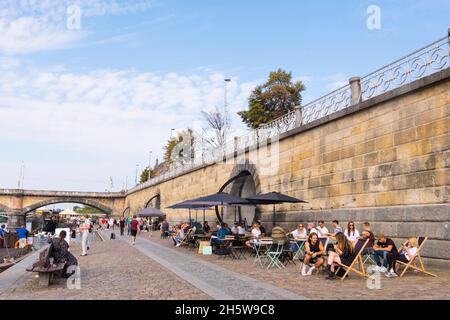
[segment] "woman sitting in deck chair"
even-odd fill
[[[389,270],[385,275],[389,278],[398,277],[395,271],[396,267],[396,262],[399,261],[407,263],[416,255],[418,250],[417,245],[417,238],[409,238],[406,242],[402,244],[402,247],[397,251],[390,252],[388,256]]]
[[[335,268],[335,263],[348,265],[352,263],[355,257],[354,249],[352,244],[343,233],[337,233],[336,236],[336,242],[334,246],[334,252],[332,251],[329,252],[327,271],[328,273],[327,280],[332,280],[336,279]]]

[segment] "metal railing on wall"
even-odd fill
[[[246,134],[226,143],[223,148],[200,145],[196,145],[196,151],[193,158],[189,161],[172,168],[163,174],[133,188],[127,192],[134,192],[146,188],[189,171],[222,161],[226,155],[243,152],[247,149],[255,146],[264,141],[278,136],[298,127],[318,120],[345,109],[357,103],[377,96],[419,79],[448,68],[450,63],[450,29],[449,35],[430,44],[394,62],[389,64],[362,78],[351,78],[349,84],[338,89],[324,96],[296,109],[269,123],[263,125],[257,129],[248,131]]]

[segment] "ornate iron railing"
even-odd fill
[[[302,107],[302,120],[297,122],[295,110],[273,121],[232,140],[227,142],[223,148],[206,147],[197,143],[195,157],[182,166],[175,167],[161,175],[133,188],[128,192],[134,192],[194,169],[210,164],[222,161],[223,157],[238,152],[242,152],[264,141],[274,138],[295,128],[298,122],[304,125],[325,117],[352,106],[352,94],[350,85],[347,85],[307,104]],[[438,71],[446,69],[450,63],[450,37],[445,37],[362,78],[361,83],[361,96],[356,100],[361,101],[369,99]]]
[[[351,106],[351,93],[350,84],[336,90],[331,93],[312,102],[302,107],[302,124],[306,124],[327,116],[331,114],[339,111]]]
[[[429,45],[370,74],[363,78],[361,82],[362,90],[362,99],[365,100],[381,94],[431,74],[437,71],[445,69],[449,64],[450,47],[449,46],[449,38],[445,37]]]

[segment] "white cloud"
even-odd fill
[[[36,70],[25,71],[19,67],[0,74],[0,124],[1,132],[0,149],[7,149],[6,145],[11,144],[28,149],[37,144],[64,151],[68,154],[77,151],[100,158],[107,153],[110,157],[109,171],[120,172],[126,171],[124,160],[130,168],[139,159],[145,163],[147,150],[153,150],[155,155],[161,155],[162,144],[169,138],[171,128],[182,129],[190,126],[199,132],[202,126],[200,111],[208,109],[216,105],[223,106],[224,74],[217,72],[188,74],[170,73],[139,73],[134,71],[98,70],[85,73],[73,73],[63,69]],[[240,83],[237,77],[229,85],[228,97],[232,114],[246,107],[246,100],[254,85],[250,83]],[[68,172],[55,163],[44,168],[40,165],[39,170],[57,170],[57,173],[47,173],[51,176],[60,176],[73,181],[86,170],[83,163]],[[104,172],[103,164],[92,163],[98,170],[90,173],[94,179],[100,180],[108,174]],[[60,159],[51,160],[58,162],[68,158],[64,153],[59,155]],[[17,181],[12,176],[6,181]],[[45,177],[36,177],[38,182]],[[67,188],[72,184],[69,180]]]
[[[25,0],[18,1],[14,0],[2,0],[0,3],[0,53],[11,54],[26,53],[38,51],[59,49],[78,42],[90,34],[88,30],[81,28],[81,30],[71,30],[67,29],[67,8],[72,5],[77,5],[81,10],[81,19],[96,16],[133,12],[150,9],[154,4],[154,0],[143,0],[127,2],[120,2],[116,0]]]

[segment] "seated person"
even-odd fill
[[[344,232],[343,228],[339,225],[339,221],[337,220],[333,220],[332,223],[334,229],[334,233],[333,233],[329,235],[333,237],[338,233],[342,233]]]
[[[370,223],[368,222],[364,222],[363,225],[363,230],[371,231],[372,232]]]
[[[388,270],[388,257],[389,253],[396,252],[397,252],[397,249],[392,239],[386,237],[384,234],[380,233],[378,236],[378,242],[373,246],[375,262],[377,263],[376,271],[381,272],[387,272]],[[383,260],[383,267],[381,261],[381,257]]]
[[[355,243],[358,239],[360,236],[359,232],[355,227],[355,225],[353,221],[350,221],[349,220],[347,229],[344,231],[344,235],[348,238],[347,239],[353,243]]]
[[[178,247],[179,245],[180,247],[181,243],[185,236],[185,232],[181,225],[180,227],[176,226],[175,226],[175,232],[173,236],[172,237],[173,242],[174,240],[174,245]]]
[[[259,219],[257,222],[259,226],[259,228],[261,232],[261,236],[267,236],[267,234],[266,230],[262,224],[262,223]]]
[[[235,222],[232,228],[231,227],[231,232],[233,235],[237,235],[238,233],[238,222]]]
[[[369,239],[369,241],[366,246],[362,253],[362,255],[372,255],[374,252],[373,247],[375,243],[375,237],[373,233],[369,230],[363,230],[359,239],[361,239],[365,241],[368,239]]]
[[[165,234],[170,235],[169,230],[169,222],[168,224],[167,220],[164,220],[161,224],[160,231],[161,229],[161,234]],[[121,222],[122,224],[122,219]]]
[[[299,240],[306,239],[307,237],[307,232],[303,225],[301,223],[297,225],[297,229],[293,230],[295,231],[290,232],[290,234],[294,240]],[[291,246],[291,251],[293,251],[294,252],[298,250],[298,246],[294,243],[292,243]]]
[[[322,257],[325,253],[325,249],[322,243],[320,242],[316,233],[310,233],[308,240],[305,244],[305,255],[303,267],[301,272],[302,276],[310,275],[324,263],[324,259]],[[313,265],[311,268],[311,263]],[[307,267],[309,269],[307,272]]]
[[[210,231],[210,227],[207,221],[204,221],[203,226],[203,231],[205,234],[209,234]]]
[[[251,231],[252,235],[252,239],[248,241],[246,241],[245,245],[248,247],[253,248],[253,245],[256,244],[261,236],[260,226],[258,222],[255,222],[253,226]]]
[[[327,228],[326,228],[323,220],[320,220],[316,229],[319,237],[327,237],[329,236],[329,232]]]
[[[315,227],[314,223],[310,222],[312,223],[308,223],[308,234],[309,234],[313,233],[318,234],[318,232],[316,228]]]
[[[64,267],[63,272],[64,277],[68,277],[72,275],[75,271],[67,273],[67,267],[74,265],[78,265],[77,260],[74,255],[69,252],[69,245],[65,239],[67,234],[64,230],[60,232],[59,237],[50,239],[51,244],[50,249],[50,253],[49,257],[53,257],[54,261],[52,262],[55,264],[64,263]]]
[[[385,276],[390,278],[399,276],[395,273],[396,266],[396,261],[400,261],[406,263],[407,263],[416,255],[418,251],[417,244],[418,243],[417,238],[410,238],[404,243],[403,243],[401,248],[397,251],[391,252],[388,256],[389,268],[389,272]]]
[[[346,238],[346,236],[342,233],[338,233],[336,236],[336,242],[334,245],[334,251],[330,251],[329,253],[327,270],[328,274],[327,280],[333,280],[336,278],[335,269],[335,263],[347,265],[350,265],[353,261],[355,257],[355,254],[352,242]]]
[[[224,242],[225,236],[232,234],[226,223],[223,223],[220,228],[217,232],[217,236],[212,236],[211,239],[211,244],[212,246],[225,243]]]

